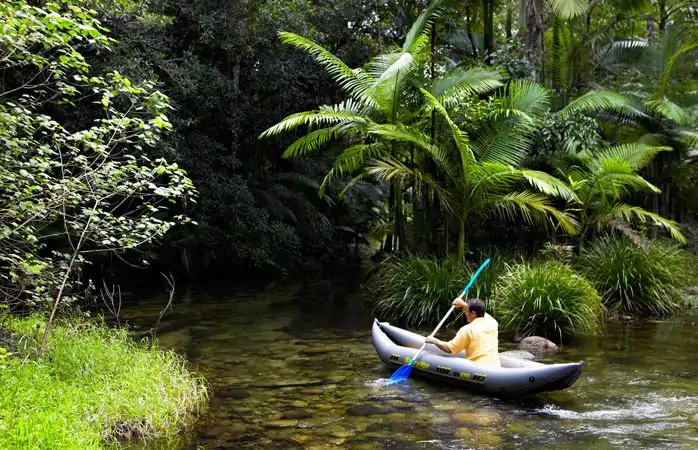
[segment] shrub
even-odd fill
[[[697,258],[674,243],[662,240],[651,241],[647,246],[639,247],[627,238],[607,235],[597,239],[583,250],[576,264],[602,295],[607,307],[616,312],[644,316],[663,316],[677,311],[681,306],[681,289],[695,281],[694,269],[696,265]]]
[[[496,287],[496,315],[502,328],[527,335],[535,334],[547,337],[560,337],[576,332],[597,332],[602,313],[601,298],[591,283],[575,272],[568,266],[556,261],[545,262],[523,263],[507,266],[507,270],[500,278]]]
[[[371,312],[379,319],[406,326],[416,326],[437,324],[450,307],[452,300],[461,293],[473,273],[479,265],[474,267],[471,265],[461,266],[448,259],[441,262],[426,258],[410,258],[402,259],[393,256],[382,263],[371,275],[365,286],[371,301]],[[478,295],[477,287],[483,290],[484,275],[493,268],[489,267],[479,276],[468,297]]]

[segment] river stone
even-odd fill
[[[474,436],[474,441],[478,443],[478,447],[497,447],[501,445],[502,439],[499,435],[495,434],[490,434],[491,430],[477,430],[473,432]]]
[[[535,355],[541,354],[552,353],[556,353],[559,349],[557,345],[551,341],[542,337],[536,336],[532,336],[522,339],[518,348],[520,350],[527,351]]]
[[[347,409],[347,412],[349,415],[363,417],[361,416],[382,415],[386,415],[392,413],[391,409],[383,408],[371,405],[357,405]]]
[[[458,428],[455,432],[454,434],[457,439],[462,439],[471,440],[474,436],[472,431],[470,429],[466,428]]]
[[[453,420],[457,422],[470,424],[480,426],[489,427],[498,423],[500,419],[499,415],[483,410],[475,412],[458,412],[453,415]]]
[[[297,435],[293,435],[290,439],[295,442],[299,444],[303,445],[307,444],[313,440],[313,437],[309,435],[303,434],[295,434]]]
[[[309,406],[309,403],[305,401],[301,400],[295,400],[290,403],[290,404],[292,407],[299,408],[304,408]]]
[[[269,427],[278,428],[287,428],[294,427],[298,424],[298,420],[288,419],[281,419],[277,420],[273,420],[266,423]]]
[[[235,388],[219,390],[215,391],[215,396],[219,398],[234,399],[245,399],[251,396],[247,390]]]
[[[514,358],[522,359],[527,360],[533,360],[535,359],[535,355],[527,351],[521,350],[512,350],[508,351],[500,352],[500,356],[502,355]]]
[[[698,414],[696,414],[692,417],[692,421],[697,422],[698,422]]]
[[[288,411],[282,414],[281,419],[285,420],[292,419],[298,420],[302,419],[306,419],[312,417],[312,415],[309,411],[301,409],[294,410]]]

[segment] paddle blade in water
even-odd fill
[[[389,380],[389,384],[398,384],[406,381],[410,374],[412,369],[412,365],[408,364],[401,367],[392,374]]]

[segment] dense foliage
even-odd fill
[[[536,251],[552,239],[580,250],[602,232],[623,233],[636,241],[663,236],[686,243],[685,226],[694,217],[694,157],[698,141],[696,104],[698,40],[695,11],[688,2],[636,0],[599,2],[572,1],[474,2],[403,0],[386,3],[340,0],[335,2],[183,0],[101,2],[86,0],[36,3],[14,0],[1,5],[0,64],[4,82],[0,96],[0,219],[0,276],[4,297],[39,306],[78,293],[90,278],[108,276],[110,270],[146,262],[194,277],[254,273],[270,276],[329,267],[360,245],[378,240],[383,251],[416,253],[472,265],[485,244]]]

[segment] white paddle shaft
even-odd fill
[[[434,330],[428,337],[433,337],[438,331],[455,308],[456,307],[452,305],[451,307]],[[426,347],[427,343],[425,342],[418,351],[413,358],[415,361],[417,358]],[[466,290],[463,290],[458,299],[462,300],[463,296],[466,294]]]

